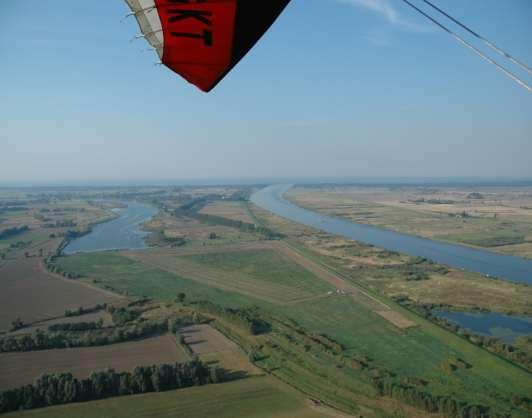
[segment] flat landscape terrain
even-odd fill
[[[289,190],[286,195],[288,199],[300,205],[326,214],[340,217],[351,221],[373,225],[415,235],[485,248],[490,250],[532,258],[532,189],[524,187],[516,188],[506,187],[384,187],[336,186],[322,186],[318,187],[297,187]]]
[[[0,390],[21,386],[32,383],[35,379],[44,373],[52,373],[70,371],[76,378],[86,378],[92,372],[111,368],[118,372],[131,370],[140,365],[147,365],[181,362],[187,359],[182,349],[178,347],[173,337],[169,335],[164,335],[157,337],[142,340],[97,347],[70,348],[14,353],[0,353]]]
[[[529,418],[528,401],[532,375],[501,350],[495,354],[459,332],[451,332],[415,310],[420,307],[432,306],[456,309],[531,314],[531,287],[496,280],[326,234],[280,218],[247,202],[250,189],[222,188],[151,188],[104,191],[118,200],[131,197],[159,207],[159,213],[144,225],[150,231],[147,250],[104,251],[66,255],[54,253],[62,238],[45,237],[48,246],[39,251],[46,241],[8,245],[0,267],[10,269],[4,284],[16,301],[6,308],[6,328],[24,299],[32,302],[23,321],[42,321],[8,334],[4,338],[36,337],[36,329],[49,334],[48,326],[104,320],[104,329],[99,325],[89,331],[54,334],[57,338],[78,338],[92,347],[0,353],[0,389],[29,383],[42,372],[70,371],[80,378],[109,366],[128,372],[138,366],[189,361],[194,358],[223,370],[225,383],[166,392],[123,397],[5,414],[9,416],[130,417],[172,416],[195,417],[330,417],[416,418],[438,416],[430,412],[445,402],[454,402],[465,410],[490,410],[490,417],[508,413],[514,418]],[[71,210],[61,210],[54,220],[61,226],[73,212],[89,220],[103,215],[119,201],[104,207],[83,203],[82,193],[100,195],[95,191],[79,191]],[[66,319],[63,310],[107,302],[107,309]],[[117,343],[117,336],[164,324],[164,336],[130,334],[130,341]],[[62,295],[52,283],[83,289],[92,296]],[[34,233],[45,229],[39,215],[31,225]],[[19,286],[30,279],[35,280],[18,293],[7,285]],[[46,310],[55,294],[60,308]],[[19,218],[28,220],[35,209],[20,212]],[[104,335],[111,335],[110,345],[97,345]],[[50,228],[60,234],[70,234],[68,227]],[[37,215],[53,209],[41,203]],[[446,215],[445,221],[457,222],[458,217]],[[39,292],[44,296],[40,307]],[[8,351],[15,346],[5,343]]]
[[[0,293],[0,329],[6,329],[10,327],[12,321],[19,317],[25,324],[63,316],[66,309],[75,309],[81,306],[87,307],[102,303],[108,303],[118,300],[118,297],[96,288],[92,288],[84,284],[53,275],[47,272],[42,264],[42,259],[37,256],[26,258],[22,252],[12,254],[8,260],[0,267],[0,285],[2,289]]]
[[[416,266],[416,260],[410,257],[311,229],[279,217],[254,206],[253,210],[266,224],[284,231],[297,243],[302,244],[301,248],[310,250],[315,260],[331,267],[352,282],[362,284],[375,291],[383,293],[390,297],[406,296],[421,304],[434,304],[453,307],[458,310],[486,310],[503,313],[516,313],[528,315],[532,314],[532,287],[489,278],[482,275],[446,267],[442,269],[434,265]],[[424,271],[421,276],[416,276],[420,268]]]
[[[249,212],[245,203],[243,202],[219,202],[214,202],[207,205],[199,212],[201,213],[208,214],[222,217],[230,219],[249,223],[253,223],[254,221]]]
[[[316,408],[302,395],[273,378],[267,377],[255,377],[222,384],[191,388],[162,393],[132,396],[92,402],[68,405],[24,412],[19,412],[3,415],[7,418],[55,418],[61,416],[72,418],[145,418],[149,417],[166,418],[203,418],[207,417],[228,418],[322,418],[326,417],[341,418],[348,416],[326,408]]]

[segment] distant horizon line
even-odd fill
[[[107,188],[118,187],[161,187],[208,186],[242,186],[265,185],[285,183],[290,183],[306,185],[317,184],[334,184],[385,185],[474,185],[482,186],[509,185],[532,186],[532,177],[470,176],[449,176],[445,177],[425,176],[371,176],[327,177],[293,177],[217,178],[164,179],[141,179],[121,180],[115,179],[99,180],[95,179],[75,180],[42,180],[0,181],[0,188],[74,188],[85,187],[90,188],[103,187]]]

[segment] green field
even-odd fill
[[[285,289],[290,288],[300,297],[308,297],[323,294],[333,289],[332,287],[312,273],[278,252],[271,250],[248,250],[244,251],[237,251],[196,254],[183,257],[201,266],[216,270],[217,274],[226,273],[234,276],[240,276],[243,280],[260,282],[269,285],[273,289],[277,287]],[[277,294],[278,298],[282,299],[287,295]]]
[[[382,318],[347,298],[341,299],[327,299],[301,304],[285,309],[285,313],[298,321],[305,329],[330,336],[345,346],[347,352],[371,359],[374,365],[388,369],[402,376],[419,378],[428,382],[426,389],[433,393],[443,395],[458,395],[461,399],[493,406],[502,406],[508,403],[513,395],[529,393],[532,380],[531,374],[420,318],[408,316],[420,325],[408,330],[400,330]],[[444,372],[441,367],[444,363],[453,358],[460,358],[473,365],[470,369],[453,372]],[[491,396],[494,391],[498,394],[498,400]],[[479,389],[487,387],[492,389],[488,392]]]
[[[201,299],[228,306],[257,305],[276,317],[293,319],[309,332],[327,335],[345,346],[343,355],[366,359],[371,366],[387,370],[403,378],[417,378],[426,382],[424,389],[435,395],[450,395],[468,403],[488,405],[498,411],[508,411],[514,395],[527,396],[532,379],[529,373],[473,345],[465,340],[399,308],[393,308],[417,323],[417,327],[405,330],[396,327],[350,296],[333,296],[281,307],[272,305],[235,292],[223,291],[116,254],[108,253],[82,254],[59,258],[58,262],[64,270],[80,273],[110,288],[131,294],[148,296],[161,300],[173,299],[178,292],[184,291],[189,299]],[[295,338],[274,332],[271,336],[275,346],[282,347],[281,351],[272,352],[261,366],[272,370],[273,374],[298,387],[346,410],[354,403],[353,396],[374,396],[368,383],[369,375],[336,364],[326,357],[320,359],[300,348]],[[212,268],[234,271],[245,270],[270,283],[296,280],[314,280],[314,278],[297,275],[293,270],[290,275],[284,275],[274,268],[272,276],[266,273],[270,261],[260,255],[249,256],[246,251],[223,258],[220,254],[194,255],[194,262]],[[444,365],[459,358],[470,364],[471,368],[455,371],[444,371]],[[514,417],[526,417],[524,410],[514,411]]]
[[[125,257],[115,253],[83,254],[60,258],[58,262],[62,269],[69,272],[75,272],[94,280],[100,285],[137,296],[143,295],[161,299],[168,299],[179,292],[185,292],[193,298],[208,298],[221,304],[241,302],[243,297],[253,300],[259,299],[267,303],[280,304],[291,303],[321,295],[334,289],[330,285],[277,251],[260,249],[240,251],[211,252],[187,255],[153,251],[148,251]],[[239,297],[235,301],[235,295],[244,295]]]
[[[202,284],[182,277],[178,275],[125,257],[113,252],[105,252],[103,253],[81,253],[58,259],[58,264],[65,271],[78,273],[86,278],[82,280],[88,280],[99,286],[119,293],[137,297],[144,296],[159,300],[174,300],[178,293],[183,292],[187,295],[187,300],[211,300],[223,305],[239,306],[253,304],[259,302],[234,292],[229,292]]]
[[[42,230],[30,230],[24,232],[5,239],[0,239],[0,250],[5,249],[10,247],[10,245],[15,244],[22,241],[27,242],[31,242],[33,245],[39,242],[46,241],[49,237],[50,232]]]
[[[148,417],[167,418],[206,418],[210,417],[227,418],[316,418],[327,416],[311,409],[302,395],[269,377],[255,377],[227,383],[190,388],[167,392],[115,398],[104,400],[5,414],[5,418],[55,418],[59,417],[78,418],[144,418]]]

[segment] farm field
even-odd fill
[[[351,221],[373,225],[415,235],[485,248],[490,250],[532,258],[532,190],[528,188],[430,188],[407,187],[401,188],[342,186],[327,186],[325,187],[296,187],[287,192],[286,197],[295,203],[326,214],[343,218]]]
[[[165,213],[160,213],[151,220],[146,223],[146,228],[153,232],[147,240],[153,245],[161,247],[166,247],[177,239],[182,240],[182,246],[185,248],[194,248],[203,249],[206,247],[222,247],[241,243],[254,242],[258,240],[258,235],[221,225],[210,225],[204,224],[194,219],[184,216],[171,216]],[[214,239],[210,238],[213,236],[217,237]]]
[[[261,298],[270,303],[279,304],[292,303],[324,294],[333,289],[308,270],[284,255],[279,246],[247,245],[233,250],[225,250],[190,253],[183,255],[168,253],[134,253],[133,258],[212,286],[218,287],[225,290],[234,291],[257,298]]]
[[[18,253],[0,267],[0,285],[2,290],[0,294],[0,329],[5,329],[9,327],[12,321],[18,317],[25,323],[30,323],[63,316],[66,309],[73,309],[81,306],[85,307],[115,301],[118,297],[96,288],[90,286],[47,273],[42,264],[42,259],[38,257],[25,258],[22,254]]]
[[[271,377],[254,377],[231,382],[160,393],[114,398],[106,400],[68,405],[30,411],[5,414],[5,418],[54,418],[61,416],[72,418],[120,418],[124,417],[133,418],[159,417],[164,418],[204,418],[208,417],[227,418],[318,418],[331,417],[342,418],[347,416],[326,408],[314,408],[304,396]]]
[[[200,213],[218,216],[230,219],[244,222],[249,223],[254,223],[254,219],[251,217],[246,205],[244,202],[232,202],[219,201],[210,203],[201,209]]]
[[[51,350],[46,350],[16,353],[0,353],[0,390],[30,384],[43,373],[70,372],[76,377],[85,378],[93,371],[103,370],[110,368],[120,371],[132,371],[136,366],[180,362],[187,359],[184,353],[177,345],[173,337],[169,334],[142,340],[97,347],[68,348]]]
[[[81,253],[65,257],[60,257],[57,262],[64,271],[81,273],[85,278],[79,280],[90,283],[105,289],[110,290],[129,297],[140,297],[144,296],[160,300],[173,301],[179,292],[184,292],[189,300],[214,300],[223,305],[237,306],[248,305],[258,302],[259,300],[207,285],[191,279],[185,278],[175,273],[130,258],[115,252],[105,252],[103,253]]]
[[[164,362],[186,361],[195,356],[207,364],[223,368],[230,383],[48,408],[5,416],[51,416],[55,413],[91,418],[95,412],[102,416],[213,416],[289,417],[342,416],[347,413],[377,418],[419,418],[431,415],[400,400],[379,394],[377,384],[381,381],[401,385],[434,397],[449,397],[465,404],[489,406],[494,414],[512,411],[512,418],[527,418],[525,407],[512,402],[529,395],[530,373],[398,305],[390,296],[410,299],[416,303],[444,303],[466,309],[490,307],[502,312],[530,312],[528,288],[458,271],[410,257],[338,238],[279,218],[243,202],[228,202],[217,197],[207,201],[201,196],[210,196],[208,189],[198,195],[189,189],[181,201],[229,218],[246,214],[255,224],[283,234],[267,241],[261,231],[230,224],[216,225],[216,219],[194,217],[194,212],[179,209],[181,204],[158,191],[148,197],[165,202],[159,214],[148,223],[154,247],[147,250],[111,251],[58,256],[51,260],[51,270],[80,278],[70,279],[44,272],[40,266],[39,245],[9,252],[2,268],[12,264],[35,263],[41,273],[52,279],[112,298],[115,323],[175,320],[175,324],[194,324],[175,328],[177,340],[169,335],[99,347],[8,353],[0,355],[0,375],[17,385],[28,383],[44,371],[70,371],[79,377],[108,366],[121,370]],[[24,333],[54,323],[71,322],[65,318],[55,318],[18,331]],[[109,314],[100,312],[74,318],[72,322],[95,320]],[[218,399],[233,384],[241,385],[237,394]],[[310,399],[319,399],[344,412],[328,409]],[[194,397],[180,398],[181,393],[198,393],[196,402],[188,402]],[[255,334],[255,320],[267,325]],[[250,393],[244,390],[257,382],[257,388]],[[286,382],[302,392],[297,392],[280,382]],[[288,392],[291,401],[283,407]],[[105,302],[98,300],[83,306]]]
[[[179,291],[178,282],[190,288],[196,285],[207,286],[227,292],[234,292],[275,304],[292,303],[318,296],[322,296],[335,289],[319,278],[315,274],[286,255],[286,250],[280,245],[258,243],[232,247],[227,247],[223,250],[208,249],[193,251],[182,249],[170,250],[130,251],[122,253],[126,256],[112,253],[92,254],[82,254],[60,258],[57,263],[66,271],[75,271],[89,278],[122,291],[123,280],[131,281],[131,273],[135,272],[146,277],[171,277],[172,287],[176,289],[174,295]],[[136,287],[148,286],[148,280],[144,279],[142,283],[138,283]],[[143,295],[154,295],[154,290],[146,290]],[[165,286],[162,281],[153,279],[153,283]],[[131,289],[134,294],[139,294],[139,290]],[[146,270],[153,272],[145,275]],[[176,280],[176,275],[182,279]]]
[[[392,304],[388,306],[387,313],[383,315],[378,301],[373,301],[377,306],[365,301],[361,302],[361,296],[345,293],[282,306],[265,303],[253,303],[276,315],[280,315],[294,320],[310,332],[327,335],[346,347],[346,353],[371,359],[371,364],[412,379],[420,379],[426,382],[426,389],[436,394],[457,396],[472,403],[480,403],[497,407],[503,406],[515,393],[526,394],[531,379],[528,373],[450,333]],[[84,273],[91,277],[89,266],[96,266],[95,271],[106,264],[117,266],[121,256],[114,254],[71,255],[60,260],[64,268],[68,262],[75,269],[85,265]],[[313,371],[309,377],[298,363],[283,362],[283,367],[273,366],[275,375],[301,388],[310,388],[316,377]],[[338,369],[333,365],[322,364],[319,372],[330,387],[332,381],[338,381],[340,377]],[[455,372],[442,372],[442,367],[454,359],[461,359],[472,366],[466,370]],[[139,262],[123,257],[126,261],[121,264],[121,275],[134,278]],[[230,298],[220,298],[219,294],[205,293],[201,299],[219,303],[221,299],[227,302]],[[346,399],[330,392],[328,400],[345,406]],[[478,388],[491,386],[500,396],[497,400]],[[352,389],[368,396],[367,389],[359,382],[359,389]],[[164,282],[160,282],[161,292],[166,298],[172,286],[164,291]],[[346,375],[341,381],[350,386],[361,377],[349,381]],[[411,321],[414,326],[400,327],[403,320]],[[135,286],[135,279],[123,285]],[[113,274],[109,274],[108,283],[112,284]],[[233,291],[225,295],[236,295]],[[91,260],[86,257],[99,257]],[[275,344],[284,343],[282,339]],[[246,295],[241,296],[245,302]],[[106,257],[113,257],[106,261]]]
[[[193,354],[198,356],[203,361],[209,364],[215,364],[227,371],[229,379],[262,374],[264,373],[251,363],[246,355],[239,346],[217,330],[209,325],[205,324],[198,324],[184,327],[179,330],[180,335],[184,337],[185,344],[190,348]]]

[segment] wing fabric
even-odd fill
[[[270,27],[291,0],[125,0],[136,19],[144,36],[157,52],[163,64],[206,92],[215,87],[247,53]]]

